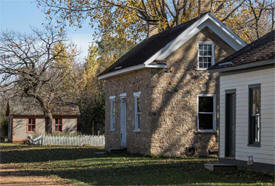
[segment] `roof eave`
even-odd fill
[[[210,67],[209,71],[216,72],[228,72],[232,71],[248,69],[257,67],[275,64],[275,59],[269,59],[271,60],[260,61],[247,64],[240,65],[231,67],[217,68],[211,69]]]
[[[99,75],[97,80],[101,80],[118,75],[128,72],[145,68],[167,68],[166,65],[154,66],[150,64],[156,60],[162,60],[169,56],[172,53],[189,40],[200,31],[205,27],[200,27],[202,24],[208,20],[211,20],[216,26],[216,27],[220,29],[223,33],[217,32],[213,27],[212,29],[216,34],[222,38],[223,35],[226,35],[227,38],[226,42],[237,51],[247,44],[246,43],[234,33],[229,29],[220,21],[216,18],[210,13],[207,13],[199,19],[194,23],[187,29],[177,37],[162,48],[142,64],[129,67],[123,69],[108,73]]]
[[[219,26],[220,26],[222,30],[226,33],[241,46],[241,48],[247,45],[247,43],[243,40],[236,34],[223,23],[217,18],[210,13],[208,14],[207,15],[211,18],[209,19],[216,20],[212,22],[214,22]]]
[[[151,65],[149,64],[150,65],[143,64],[139,64],[141,65],[137,65],[129,67],[119,70],[105,74],[99,76],[98,79],[98,80],[102,80],[115,76],[120,75],[125,73],[134,71],[146,68],[167,68],[167,66],[162,64]]]

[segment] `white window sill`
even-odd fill
[[[198,68],[195,70],[202,71],[207,71],[209,69],[207,68]]]
[[[197,130],[196,133],[217,133],[217,131],[215,130]]]
[[[134,132],[138,132],[137,133],[142,131],[139,129],[134,129]]]

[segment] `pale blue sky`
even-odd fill
[[[31,27],[40,28],[42,27],[42,23],[47,23],[46,18],[41,9],[37,7],[35,0],[0,0],[0,30],[3,31],[8,30],[12,30],[18,32],[24,32],[29,33]],[[66,29],[67,35],[70,41],[71,41],[77,45],[78,49],[81,52],[80,57],[81,61],[87,56],[89,44],[93,41],[91,35],[92,31],[88,24],[84,24],[82,29],[74,28],[70,28]]]

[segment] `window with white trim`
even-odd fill
[[[140,94],[142,93],[138,92],[135,92],[134,95],[134,112],[135,122],[134,131],[140,131],[140,118],[141,114],[140,101]]]
[[[256,84],[254,85],[249,85],[249,144],[259,145],[261,141],[260,142],[261,126],[261,86],[260,84]]]
[[[212,42],[206,41],[204,42],[199,42],[198,47],[198,69],[201,70],[205,70],[209,68],[210,66],[214,64],[214,43]]]
[[[114,131],[115,129],[115,117],[116,113],[115,102],[115,96],[110,96],[110,131]]]
[[[197,127],[198,131],[215,131],[216,129],[216,98],[215,94],[199,94],[197,98],[198,109],[197,112]]]

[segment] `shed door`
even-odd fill
[[[236,120],[236,95],[235,91],[228,91],[230,92],[226,92],[226,96],[225,121],[225,156],[228,157],[235,157],[235,138]]]

